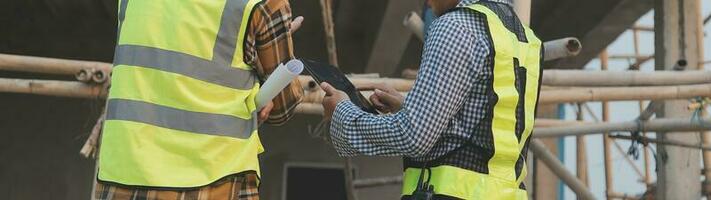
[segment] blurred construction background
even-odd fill
[[[569,45],[575,52],[563,58],[547,60],[544,87],[539,119],[534,135],[536,144],[545,144],[530,154],[528,185],[531,199],[571,199],[586,197],[601,199],[701,199],[711,195],[711,154],[711,139],[703,130],[711,130],[711,121],[705,115],[711,94],[711,73],[704,69],[711,59],[710,40],[705,40],[711,29],[707,24],[711,16],[711,1],[693,0],[515,0],[519,13],[544,41],[570,37],[577,38],[582,47],[577,53],[577,43]],[[77,81],[75,76],[58,73],[37,73],[11,69],[21,61],[30,66],[40,57],[101,62],[96,67],[111,63],[116,40],[117,0],[2,0],[0,4],[0,199],[89,199],[94,178],[95,160],[79,154],[103,105],[100,95],[75,97],[55,92],[28,89],[44,82],[22,82],[32,80]],[[296,57],[334,62],[345,72],[355,74],[365,82],[391,81],[408,83],[418,67],[423,44],[414,31],[402,23],[413,12],[420,16],[425,0],[291,0],[294,15],[307,18],[303,26],[294,36]],[[260,132],[266,151],[261,157],[263,172],[261,191],[263,199],[301,199],[306,195],[314,199],[399,199],[402,160],[394,157],[359,157],[351,159],[351,169],[344,169],[345,161],[320,137],[323,133],[318,103],[307,101],[293,120],[280,127],[261,127]],[[354,181],[346,183],[344,170],[352,173]],[[326,43],[330,36],[335,36],[335,45]],[[333,34],[327,34],[331,18]],[[355,195],[348,195],[348,188],[353,188]],[[6,54],[35,57],[13,57]]]

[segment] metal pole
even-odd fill
[[[711,118],[701,118],[697,120],[691,120],[687,117],[680,117],[676,118],[664,118],[647,121],[640,121],[596,123],[584,124],[573,126],[554,127],[538,128],[534,130],[533,137],[536,138],[557,137],[596,134],[607,132],[621,132],[644,131],[657,132],[676,131],[692,131],[696,132],[704,130],[711,130]]]
[[[637,31],[643,31],[654,32],[654,28],[653,26],[639,25],[633,25],[631,29]]]
[[[95,85],[74,81],[39,80],[23,79],[0,78],[0,92],[6,92],[27,94],[42,95],[65,97],[97,99],[104,98],[108,92],[104,85]]]
[[[635,138],[631,136],[618,135],[614,135],[609,137],[617,139],[634,140],[638,140],[643,143],[653,143],[666,145],[675,146],[694,149],[699,149],[705,151],[711,151],[711,146],[685,142],[667,139],[659,139],[644,137]]]
[[[533,139],[530,143],[530,150],[535,154],[536,158],[540,160],[550,168],[553,173],[557,176],[567,185],[573,190],[580,199],[589,200],[595,199],[594,195],[588,190],[584,184],[565,168],[565,167],[551,152],[547,150],[544,144],[538,139]]]
[[[633,195],[630,195],[622,193],[612,193],[608,194],[608,199],[613,199],[613,198],[617,199],[626,200],[638,200],[639,198]]]
[[[651,186],[651,182],[650,163],[650,152],[645,148],[643,149],[644,171],[644,180],[645,186],[648,190]],[[633,41],[635,56],[640,57],[639,36],[639,29],[633,29]],[[630,70],[639,70],[642,63],[647,60],[637,59],[634,65],[630,66]],[[639,103],[640,115],[644,109],[644,101],[640,99]],[[647,132],[640,132],[645,137],[647,136]]]
[[[383,186],[388,185],[401,184],[404,177],[400,176],[394,176],[392,177],[384,177],[365,179],[357,179],[353,181],[353,184],[356,189],[360,189],[365,188]]]
[[[73,76],[78,73],[83,69],[93,69],[97,71],[101,71],[110,72],[111,68],[111,64],[107,63],[92,61],[86,61],[52,58],[28,56],[4,54],[0,54],[0,70],[7,71],[14,71],[38,73],[65,75],[71,75]]]
[[[586,187],[590,186],[589,185],[587,165],[587,157],[585,139],[585,135],[580,135],[576,137],[576,148],[577,152],[576,157],[576,172],[577,176]],[[582,121],[583,119],[582,103],[576,103],[577,110],[576,115],[576,121]]]
[[[606,196],[609,200],[611,198],[610,195],[613,191],[613,187],[612,170],[613,172],[610,144],[611,140],[609,137],[609,132],[605,132],[603,136],[603,142],[604,160],[605,170]],[[599,56],[600,58],[601,70],[607,70],[608,66],[608,55],[606,49],[601,52]],[[609,106],[607,101],[602,101],[602,121],[606,123],[609,119]]]
[[[334,66],[338,66],[338,62],[337,55],[335,35],[334,28],[334,24],[332,14],[332,5],[331,0],[320,0],[322,11],[322,17],[324,26],[324,30],[326,35],[326,41],[329,58],[329,63]]]

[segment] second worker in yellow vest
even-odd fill
[[[203,199],[258,199],[259,164],[257,157],[263,150],[258,133],[258,118],[265,118],[272,110],[269,122],[280,124],[289,119],[301,98],[303,92],[297,79],[276,98],[272,105],[262,111],[256,110],[254,98],[267,75],[279,64],[294,58],[290,29],[295,31],[288,0],[223,0],[209,1],[187,0],[183,1],[163,0],[119,0],[118,38],[114,60],[114,64],[99,157],[97,199],[179,199],[194,196]]]
[[[339,154],[343,156],[365,155],[404,156],[403,199],[528,199],[523,180],[526,175],[526,157],[527,147],[532,131],[540,87],[542,44],[532,30],[521,23],[513,11],[511,0],[427,0],[438,17],[429,28],[424,48],[422,61],[414,86],[405,99],[394,89],[379,85],[370,100],[382,111],[394,113],[388,115],[378,116],[363,112],[350,102],[345,94],[326,84],[321,84],[327,95],[323,101],[327,117],[331,118],[331,138]]]

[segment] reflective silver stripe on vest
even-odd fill
[[[107,120],[123,120],[143,123],[165,128],[193,133],[232,137],[242,139],[248,139],[253,131],[258,127],[256,112],[252,112],[252,119],[249,120],[227,115],[205,113],[182,110],[163,106],[140,101],[121,99],[110,99],[108,105]]]
[[[242,21],[244,10],[249,0],[227,0],[221,18],[220,27],[218,32],[213,50],[213,61],[217,63],[225,64],[229,66],[232,62],[237,47],[236,44],[238,37],[245,37],[240,35],[238,36]]]
[[[128,65],[149,68],[179,74],[207,82],[231,88],[242,90],[252,89],[255,82],[255,77],[252,71],[245,70],[206,60],[198,57],[183,53],[150,47],[131,45],[119,45],[116,49],[116,56],[114,60],[114,65]]]
[[[236,44],[238,37],[245,37],[241,35],[238,36],[245,8],[249,0],[227,0],[221,18],[220,27],[216,37],[212,60],[208,60],[191,55],[179,52],[150,47],[134,45],[118,45],[115,54],[114,65],[127,65],[150,68],[183,75],[207,82],[231,88],[243,90],[251,89],[254,85],[256,78],[252,71],[231,67],[232,60],[235,52],[238,48]],[[120,3],[119,18],[121,26],[124,20],[128,0],[122,0]],[[119,26],[119,35],[121,31]]]
[[[123,23],[125,19],[125,15],[127,6],[129,0],[118,0],[120,1],[119,4],[118,23],[116,42],[120,41],[121,30],[123,26]],[[114,57],[117,57],[116,52],[114,52]]]

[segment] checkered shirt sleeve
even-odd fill
[[[389,115],[375,115],[367,113],[361,110],[350,101],[340,102],[337,106],[332,119],[330,128],[332,141],[340,156],[368,155],[422,157],[436,157],[453,149],[452,147],[432,148],[441,144],[446,138],[439,139],[448,132],[458,132],[465,135],[471,135],[452,125],[453,118],[468,117],[474,119],[482,119],[471,114],[463,114],[459,112],[472,93],[481,93],[472,89],[484,88],[474,86],[482,76],[481,69],[486,65],[488,56],[490,52],[485,27],[471,27],[471,23],[464,25],[461,21],[472,20],[470,15],[464,15],[459,10],[451,14],[447,14],[435,20],[429,30],[427,39],[419,72],[412,89],[406,98],[402,109],[397,113]],[[464,120],[470,123],[477,123],[470,120]],[[479,23],[484,19],[479,17]]]

